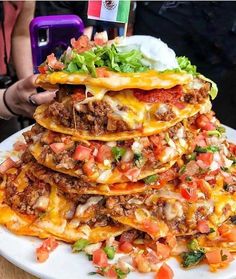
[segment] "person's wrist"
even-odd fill
[[[1,89],[3,90],[0,90],[0,118],[3,119],[7,120],[15,116],[15,115],[10,112],[5,105],[4,100],[4,95],[5,89]]]
[[[13,102],[8,99],[10,97],[12,97],[8,95],[13,93],[11,91],[15,89],[12,87],[10,87],[6,89],[3,94],[3,102],[8,111],[14,116],[19,117],[17,116],[21,116],[19,114],[15,112],[11,105],[12,105]],[[15,98],[17,97],[16,94],[14,94]],[[15,101],[16,103],[16,100],[14,100]]]

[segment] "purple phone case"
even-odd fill
[[[34,73],[37,73],[38,71],[37,67],[45,60],[47,56],[53,52],[64,49],[65,50],[70,43],[71,38],[78,39],[82,35],[84,30],[84,26],[83,22],[79,16],[73,15],[56,15],[54,16],[45,16],[37,17],[32,20],[30,24],[30,36],[31,40],[32,56],[34,69]],[[39,43],[38,39],[39,37],[39,29],[48,29],[48,41],[45,43]]]

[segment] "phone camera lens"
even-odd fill
[[[39,45],[41,42],[41,44],[47,42],[48,38],[48,29],[42,28],[38,30],[38,41]]]

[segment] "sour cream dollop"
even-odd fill
[[[159,71],[163,71],[168,69],[172,69],[179,68],[175,53],[172,49],[169,48],[167,44],[160,39],[151,36],[139,35],[127,37],[120,40],[117,46],[118,51],[129,51],[133,49],[139,50],[143,54],[144,58],[143,58],[142,62],[145,66],[149,66],[151,68]]]

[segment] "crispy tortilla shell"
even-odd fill
[[[92,134],[88,131],[84,130],[78,130],[71,128],[66,127],[58,123],[53,119],[45,116],[48,108],[47,104],[42,105],[37,108],[34,117],[37,122],[38,123],[45,128],[57,132],[67,134],[73,136],[75,140],[95,140],[108,141],[127,140],[132,139],[136,137],[148,136],[152,135],[157,134],[173,126],[179,122],[192,116],[198,113],[204,113],[210,111],[211,107],[210,99],[206,99],[204,103],[192,105],[188,104],[185,108],[181,110],[178,116],[169,121],[147,121],[143,123],[143,128],[139,130],[135,130],[120,132],[112,132],[104,134]]]
[[[96,87],[104,88],[108,90],[117,91],[124,89],[133,88],[137,88],[145,90],[149,90],[157,88],[162,88],[167,89],[179,85],[188,83],[193,79],[192,75],[188,74],[185,72],[176,73],[171,71],[165,72],[158,72],[154,70],[144,72],[136,73],[119,73],[110,71],[108,77],[97,77],[95,78],[90,75],[85,74],[60,72],[55,72],[48,74],[40,74],[37,78],[36,85],[42,87],[46,89],[53,88],[58,84],[84,85],[88,85]]]
[[[49,198],[49,204],[45,212],[38,216],[26,213],[22,213],[12,209],[10,206],[5,203],[5,190],[12,182],[15,188],[16,186],[16,191],[22,191],[27,187],[31,187],[24,182],[23,187],[21,182],[24,178],[26,171],[23,166],[22,172],[21,170],[14,180],[11,175],[18,170],[14,168],[9,170],[5,175],[4,181],[1,183],[0,200],[0,223],[15,234],[32,236],[36,236],[42,238],[53,236],[60,240],[67,242],[72,243],[81,238],[87,239],[92,243],[103,241],[110,237],[119,235],[120,234],[128,229],[125,225],[113,224],[102,227],[99,226],[95,227],[79,223],[75,226],[74,218],[69,220],[65,218],[66,214],[71,207],[71,202],[63,196],[59,194],[59,191],[56,186],[51,186]],[[27,208],[27,203],[25,205]]]
[[[67,169],[62,167],[58,167],[58,166],[53,160],[52,156],[46,156],[45,160],[44,161],[40,155],[41,154],[43,149],[41,144],[37,143],[38,144],[32,144],[30,147],[30,151],[38,163],[43,165],[55,171],[59,172],[75,177],[81,177],[81,172],[77,172],[76,169]],[[116,167],[112,172],[111,176],[110,176],[105,180],[104,178],[103,181],[99,180],[99,177],[94,177],[92,176],[86,177],[87,181],[96,183],[105,184],[112,184],[119,183],[117,184],[129,182],[129,179],[120,172],[119,172]],[[180,154],[176,155],[170,162],[162,164],[155,169],[141,171],[140,175],[138,176],[137,180],[141,180],[148,176],[167,171],[167,170],[173,166],[178,158],[182,155],[183,155],[185,150],[184,149],[182,154]],[[133,187],[134,190],[137,187]]]

